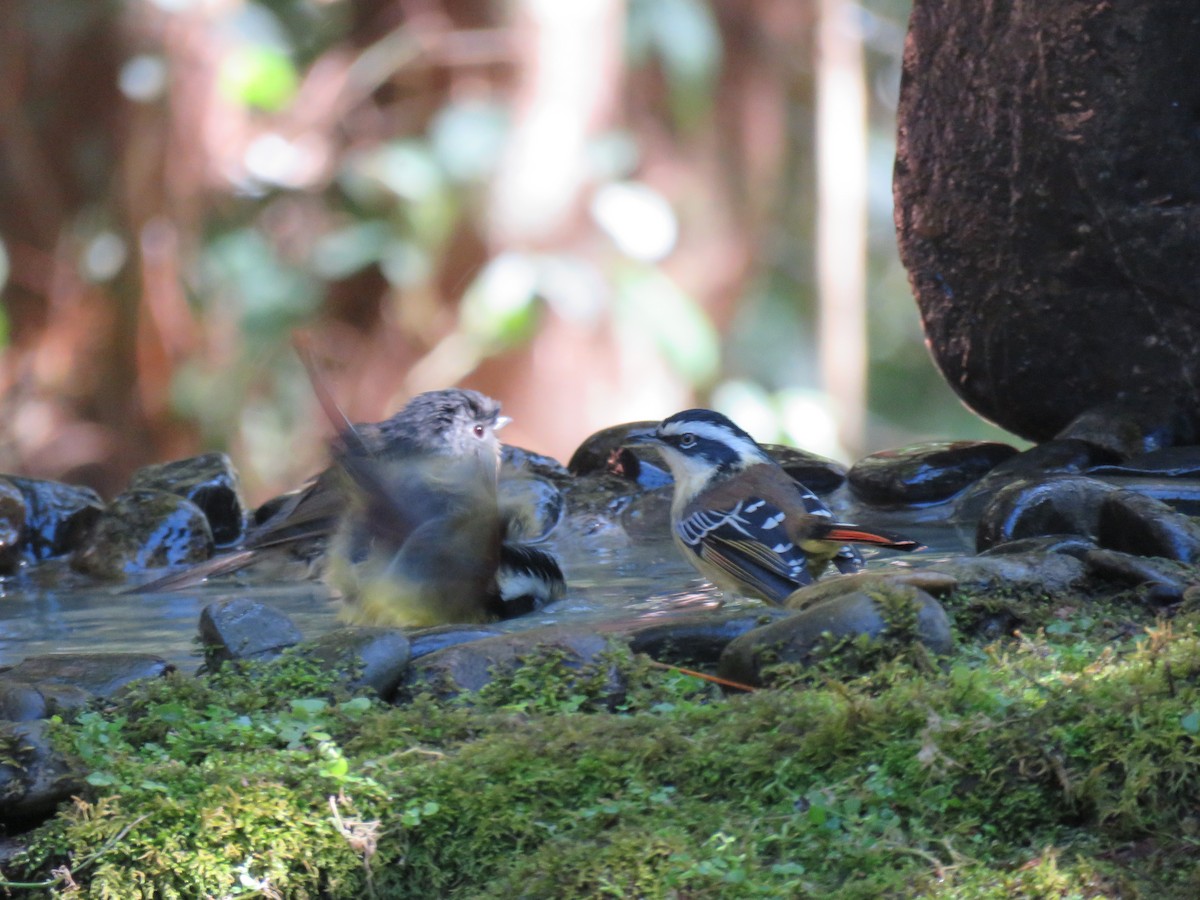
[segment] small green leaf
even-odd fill
[[[386,223],[378,221],[367,221],[358,223],[327,233],[316,242],[311,257],[314,271],[323,278],[334,280],[345,278],[380,260],[390,241],[390,231]]]
[[[328,705],[327,701],[321,698],[304,698],[292,700],[290,706],[294,713],[312,716],[326,709]]]
[[[224,96],[245,106],[270,111],[280,110],[289,104],[296,92],[298,78],[295,68],[286,54],[272,47],[250,45],[235,49],[223,60],[218,73],[218,86]]]
[[[491,175],[503,153],[509,126],[509,113],[502,105],[471,100],[466,102],[453,102],[441,109],[430,124],[429,135],[432,148],[443,168],[454,180],[462,182],[480,181]]]
[[[338,756],[338,757],[327,760],[321,765],[321,771],[325,776],[333,778],[342,778],[348,774],[349,768],[349,763],[344,757]]]
[[[694,298],[685,292],[669,277],[657,269],[638,266],[630,268],[618,281],[618,312],[622,329],[648,335],[653,339],[663,357],[692,384],[703,384],[715,377],[719,363],[720,349],[716,329],[706,312]]]

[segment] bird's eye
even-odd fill
[[[697,440],[694,434],[690,433],[684,433],[679,438],[679,446],[682,448],[691,448],[696,444]]]
[[[478,438],[483,438],[486,433],[486,428],[481,424],[476,424],[473,429],[474,435]]]

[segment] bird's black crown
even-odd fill
[[[726,473],[739,470],[765,459],[765,454],[751,436],[724,415],[707,409],[692,409],[677,413],[663,420],[657,428],[657,437],[664,444],[672,447],[687,457],[704,460],[715,467],[716,473]]]
[[[698,408],[681,411],[663,420],[660,424],[659,429],[660,433],[683,433],[687,431],[687,427],[693,424],[713,426],[725,430],[735,437],[754,443],[753,438],[725,415],[709,409]]]

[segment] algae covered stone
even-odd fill
[[[163,491],[138,489],[121,494],[104,511],[88,539],[72,557],[72,567],[93,577],[114,580],[129,574],[162,567],[183,565],[207,560],[212,554],[214,543],[208,520],[197,506],[184,498]]]
[[[780,621],[750,631],[730,643],[722,654],[718,667],[719,676],[744,684],[760,685],[769,680],[768,667],[779,665],[806,667],[842,656],[848,649],[855,656],[873,651],[898,653],[918,643],[935,654],[946,654],[952,649],[953,641],[950,621],[941,605],[926,592],[910,585],[896,584],[880,588],[855,591],[822,601]]]

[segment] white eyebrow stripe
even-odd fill
[[[686,421],[672,422],[659,430],[665,435],[676,435],[691,433],[699,439],[708,440],[731,447],[741,455],[759,459],[765,458],[767,454],[752,440],[748,440],[719,425],[707,422]]]

